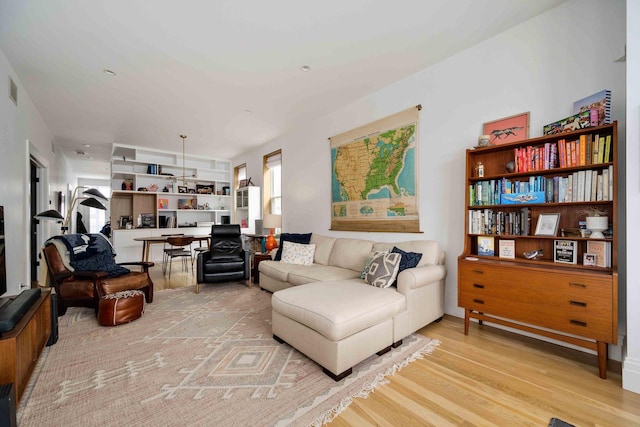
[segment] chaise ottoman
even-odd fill
[[[274,338],[281,343],[285,342],[322,366],[325,373],[337,381],[351,374],[353,366],[375,353],[382,354],[401,343],[393,343],[393,317],[406,309],[406,298],[393,288],[380,288],[369,285],[358,279],[310,283],[281,290],[274,293],[272,297],[272,327]]]

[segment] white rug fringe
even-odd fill
[[[418,359],[422,359],[425,355],[433,352],[436,347],[440,344],[440,340],[432,339],[423,348],[415,352],[401,362],[396,363],[385,371],[378,374],[376,376],[370,384],[366,384],[357,392],[341,400],[339,404],[329,410],[314,420],[309,426],[312,427],[319,427],[330,422],[334,419],[352,403],[354,398],[361,398],[366,399],[377,388],[390,382],[386,377],[394,374],[410,363]]]

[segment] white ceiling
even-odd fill
[[[564,2],[565,0],[341,0],[306,1],[302,0],[156,0],[152,1],[132,0],[0,0],[0,46],[54,137],[56,146],[64,151],[81,177],[107,177],[112,142],[176,151],[183,149],[178,134],[187,134],[187,152],[229,159],[277,137],[295,124],[329,112],[429,66]],[[103,73],[104,68],[117,72],[115,77]],[[312,68],[308,73],[299,71],[304,64]]]

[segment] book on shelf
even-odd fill
[[[576,101],[573,104],[573,114],[577,114],[588,110],[590,114],[590,121],[593,123],[592,126],[598,126],[606,124],[611,124],[611,91],[605,89],[586,97]]]
[[[515,240],[509,240],[499,240],[498,245],[499,243],[499,258],[506,258],[515,259]]]
[[[554,262],[562,263],[577,264],[577,254],[578,250],[577,245],[577,241],[571,240],[554,240]]]
[[[611,267],[611,242],[607,241],[597,240],[587,240],[587,251],[585,252],[595,255],[595,266],[600,267],[606,268]]]
[[[581,129],[586,128],[591,126],[591,115],[590,111],[583,111],[565,118],[548,124],[543,127],[543,135],[551,135],[574,131]]]
[[[494,238],[493,236],[477,236],[477,255],[488,256],[495,256]]]

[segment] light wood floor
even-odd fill
[[[389,383],[376,389],[367,399],[354,399],[353,403],[332,422],[333,426],[547,426],[552,416],[577,426],[640,426],[640,395],[621,389],[620,363],[611,362],[607,380],[599,379],[595,356],[496,329],[486,325],[471,324],[469,336],[464,336],[462,319],[446,316],[442,321],[423,328],[420,333],[441,342],[434,352],[408,365],[389,379]],[[156,290],[194,285],[194,275],[177,272],[174,265],[171,281],[165,279],[159,267],[154,267],[152,274]]]

